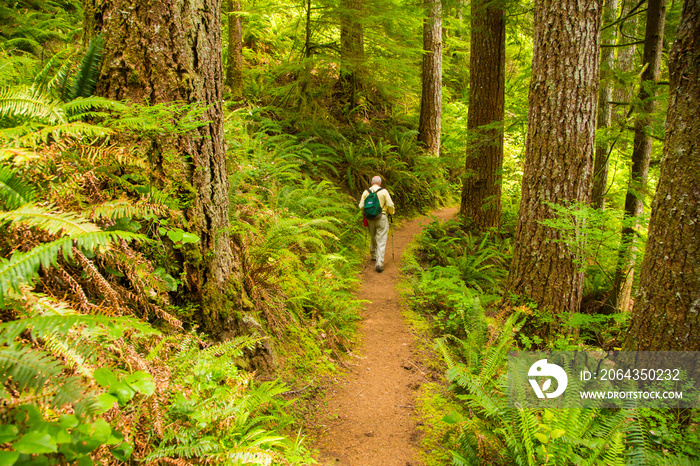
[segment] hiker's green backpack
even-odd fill
[[[382,209],[379,198],[377,194],[380,191],[385,188],[380,188],[374,192],[368,189],[368,194],[364,202],[364,213],[365,217],[369,219],[373,219],[377,217],[382,213]]]

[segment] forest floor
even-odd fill
[[[364,263],[357,299],[367,300],[358,332],[360,341],[347,363],[349,370],[332,385],[321,402],[312,437],[316,438],[315,448],[320,452],[317,459],[321,465],[374,466],[421,466],[417,453],[421,437],[420,422],[415,413],[415,394],[425,380],[425,373],[420,369],[416,352],[417,339],[402,314],[402,305],[397,289],[401,277],[399,259],[411,241],[434,216],[441,220],[452,218],[457,212],[457,208],[446,208],[406,223],[394,231],[393,246],[391,236],[387,243],[384,273],[377,273],[368,254]]]

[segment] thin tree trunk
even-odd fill
[[[598,130],[610,128],[612,120],[613,78],[612,73],[614,65],[615,51],[613,47],[602,47],[601,51],[600,88],[598,106],[598,121],[597,126]],[[610,141],[604,138],[596,138],[593,188],[591,206],[602,211],[605,207],[605,195],[607,184],[609,161],[611,146]],[[608,0],[604,8],[603,24],[609,23],[615,20],[617,8],[617,0]],[[615,31],[612,27],[609,31],[604,32],[601,43],[612,45],[615,41]]]
[[[503,159],[503,126],[505,102],[505,13],[500,3],[489,0],[472,1],[471,31],[470,86],[469,107],[467,123],[469,134],[466,151],[465,174],[461,198],[460,214],[473,220],[478,227],[485,229],[499,226],[501,210],[501,174]]]
[[[350,111],[356,106],[357,100],[357,93],[362,88],[361,77],[361,70],[364,57],[364,39],[363,28],[361,20],[362,0],[341,0],[341,58],[340,83],[342,92],[349,102]]]
[[[633,88],[628,81],[623,80],[616,82],[614,91],[613,99],[616,104],[613,109],[613,122],[622,126],[623,130],[627,127],[627,119],[632,104]],[[627,17],[632,11],[633,8],[639,4],[638,0],[622,0],[622,5],[620,18],[627,18],[616,26],[617,32],[617,44],[633,43],[636,39],[639,15],[635,15],[628,18]],[[617,53],[616,68],[619,74],[624,74],[629,73],[633,70],[637,45],[630,45],[617,48]],[[619,144],[619,148],[624,149],[625,144],[624,140]]]
[[[644,70],[642,74],[638,100],[637,113],[630,179],[625,202],[625,218],[630,219],[639,217],[643,212],[644,200],[647,190],[647,181],[651,157],[652,139],[650,135],[651,115],[655,106],[655,84],[659,80],[664,31],[666,0],[649,0],[648,4],[643,63]],[[637,249],[635,244],[636,230],[639,226],[635,224],[623,227],[612,298],[614,306],[621,311],[630,311],[632,306],[631,298]]]
[[[580,252],[573,246],[565,244],[558,229],[542,225],[541,220],[554,218],[553,210],[547,203],[566,205],[573,203],[589,203],[591,194],[599,60],[599,42],[602,4],[596,0],[537,0],[535,4],[533,61],[529,97],[528,130],[519,219],[514,242],[514,252],[506,287],[507,293],[526,297],[534,300],[542,311],[559,314],[578,311],[582,297],[583,277]],[[552,329],[542,330],[546,337]]]
[[[234,262],[228,233],[229,223],[229,187],[226,166],[222,113],[223,81],[221,35],[221,13],[219,0],[201,0],[198,7],[185,0],[173,0],[158,2],[135,2],[128,0],[90,0],[95,20],[95,32],[105,34],[104,62],[98,82],[97,93],[108,98],[143,104],[183,102],[202,104],[202,113],[198,118],[202,125],[184,134],[155,140],[152,146],[152,161],[179,190],[178,194],[186,208],[185,212],[189,230],[200,237],[199,246],[186,251],[187,287],[193,297],[202,303],[199,319],[204,330],[217,335],[228,318],[224,297]]]
[[[305,34],[304,53],[304,57],[307,59],[311,57],[311,22],[312,8],[312,4],[311,0],[307,0],[306,5],[306,15]]]
[[[700,145],[700,120],[697,113],[700,108],[700,42],[698,32],[700,28],[700,0],[685,0],[678,30],[678,37],[670,52],[670,94],[666,125],[665,143],[658,188],[654,198],[647,242],[635,304],[624,346],[625,350],[650,351],[700,351]]]
[[[441,0],[426,0],[426,7],[428,14],[424,21],[423,30],[422,92],[422,97],[421,101],[418,140],[426,146],[428,152],[436,157],[440,155],[442,97],[442,15]]]
[[[230,91],[232,100],[239,100],[243,98],[243,72],[242,37],[241,4],[240,0],[228,0],[228,46],[226,80],[226,84]]]

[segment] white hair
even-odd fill
[[[373,186],[374,184],[381,185],[382,180],[380,176],[378,175],[377,175],[372,178],[372,182]]]

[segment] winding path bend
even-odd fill
[[[394,231],[394,245],[390,236],[387,246],[384,273],[376,273],[368,253],[365,261],[361,287],[357,294],[358,299],[367,300],[359,330],[360,342],[349,374],[335,386],[327,390],[325,412],[318,416],[315,448],[320,452],[318,460],[321,465],[366,466],[421,466],[416,456],[421,435],[414,415],[415,393],[423,380],[413,357],[414,338],[403,317],[396,287],[400,278],[399,260],[406,247],[433,217],[443,220],[454,217],[458,209],[446,208],[408,222]]]

